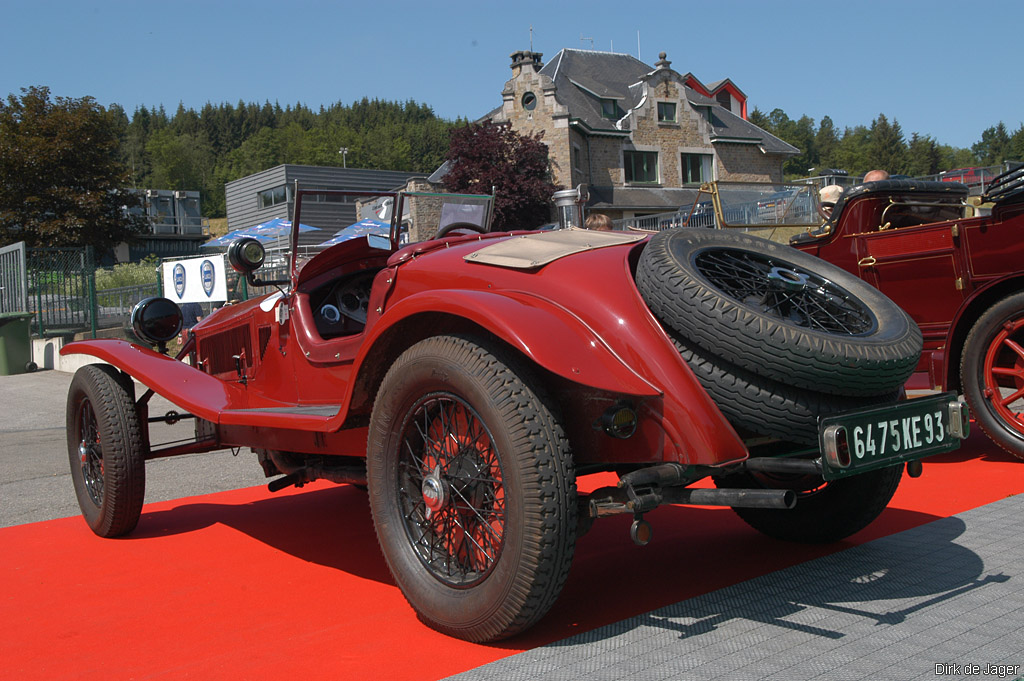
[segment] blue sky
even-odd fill
[[[104,105],[119,103],[130,113],[140,106],[163,106],[172,114],[180,103],[197,110],[207,102],[300,102],[312,107],[365,97],[425,103],[443,118],[476,118],[500,104],[500,91],[510,75],[508,54],[531,46],[548,60],[564,47],[629,53],[652,65],[663,50],[679,73],[691,72],[706,83],[729,78],[748,95],[750,108],[781,109],[794,119],[806,114],[818,122],[827,114],[839,128],[870,123],[880,112],[899,122],[907,139],[913,131],[961,148],[976,143],[984,129],[1003,121],[1012,133],[1024,123],[1024,82],[1019,51],[1024,28],[1024,1],[988,0],[982,3],[942,0],[825,2],[712,0],[655,2],[418,1],[356,2],[279,1],[0,0],[4,36],[0,46],[0,96],[19,94],[22,87],[45,84],[55,96],[91,96]]]

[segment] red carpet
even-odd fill
[[[926,463],[922,479],[904,479],[893,503],[877,522],[842,545],[807,547],[772,541],[747,528],[728,509],[664,508],[647,516],[656,531],[651,545],[639,549],[629,541],[627,516],[600,522],[580,541],[570,580],[551,613],[529,633],[497,646],[474,645],[444,637],[420,624],[393,584],[377,548],[364,493],[350,487],[321,484],[275,495],[258,488],[147,505],[137,531],[127,539],[105,540],[94,537],[79,517],[0,529],[2,595],[0,655],[7,679],[363,679],[435,680],[526,649],[959,512],[1024,491],[1024,465],[976,434],[961,451]],[[590,489],[608,481],[583,479],[580,487]]]

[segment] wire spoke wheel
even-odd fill
[[[827,333],[852,336],[864,335],[873,331],[877,325],[874,316],[864,303],[833,282],[813,272],[763,254],[731,249],[706,249],[695,256],[695,267],[713,286],[736,300],[767,314],[794,325]]]
[[[104,537],[120,536],[132,531],[139,521],[144,498],[146,445],[141,422],[134,400],[134,386],[130,378],[108,365],[87,365],[77,371],[70,385],[66,413],[66,434],[71,475],[82,515],[94,533]]]
[[[409,420],[403,429],[398,485],[409,539],[422,563],[438,580],[455,587],[473,586],[488,576],[501,553],[506,523],[505,494],[502,471],[492,438],[476,412],[462,400],[451,394],[428,395],[414,406]]]
[[[79,448],[79,456],[81,464],[81,470],[85,486],[89,499],[98,507],[102,505],[104,489],[103,476],[103,459],[102,450],[95,413],[90,400],[84,399],[81,405],[78,417],[80,441]]]
[[[554,404],[519,357],[501,347],[490,347],[475,337],[438,336],[425,339],[405,350],[390,367],[379,388],[371,414],[367,458],[367,474],[370,503],[379,544],[395,583],[422,620],[443,633],[476,642],[493,641],[521,632],[542,617],[554,603],[566,579],[575,546],[577,517],[575,476],[569,444]]]
[[[645,302],[661,323],[689,346],[725,369],[742,369],[755,377],[813,393],[849,397],[874,397],[890,395],[901,387],[918,363],[923,344],[922,334],[911,318],[883,294],[854,275],[813,255],[748,234],[719,230],[681,229],[662,231],[650,237],[637,263],[636,285]]]

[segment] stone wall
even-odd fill
[[[541,53],[523,52],[513,53],[513,78],[506,82],[502,95],[503,101],[500,112],[491,119],[496,123],[510,123],[515,131],[524,135],[541,134],[541,139],[548,148],[553,182],[566,188],[574,186],[571,159],[572,147],[570,142],[568,109],[557,100],[555,87],[551,79],[539,73]],[[534,104],[532,110],[525,106],[524,99],[528,94],[532,95]]]
[[[717,171],[719,180],[745,182],[783,182],[782,166],[784,159],[778,155],[767,155],[762,153],[756,144],[739,144],[719,143],[715,145],[718,166]]]

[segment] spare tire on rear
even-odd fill
[[[856,396],[886,395],[898,389],[914,370],[922,349],[922,336],[913,319],[878,290],[828,262],[789,247],[746,234],[717,230],[675,229],[653,235],[639,260],[636,280],[640,293],[657,318],[689,343],[733,365],[781,383],[821,393]]]

